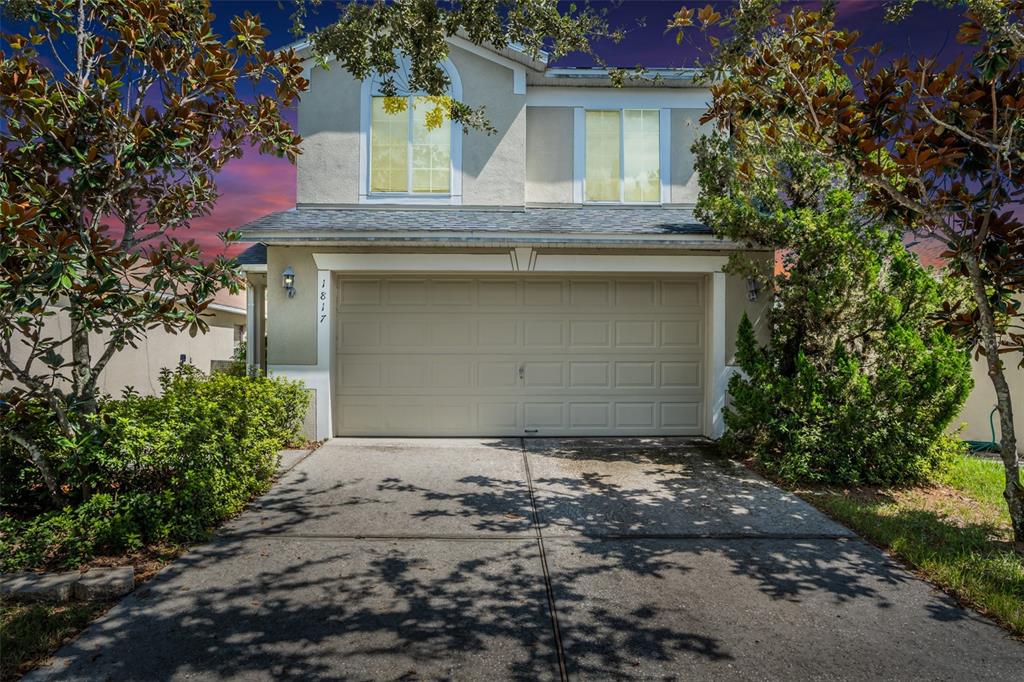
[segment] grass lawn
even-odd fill
[[[932,485],[901,489],[864,488],[849,490],[797,490],[799,494],[834,518],[901,559],[922,576],[940,586],[963,603],[989,615],[1018,636],[1024,636],[1024,561],[1012,548],[1009,516],[1002,497],[1004,476],[1001,462],[966,457],[957,462]]]
[[[0,678],[5,681],[15,679],[38,662],[51,654],[65,638],[75,634],[100,613],[111,605],[107,602],[71,602],[64,604],[28,604],[0,602]]]

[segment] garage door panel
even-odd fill
[[[515,402],[483,402],[477,404],[478,426],[478,432],[484,434],[504,434],[521,432],[522,428],[519,416],[519,405]]]
[[[523,286],[523,302],[528,307],[556,307],[560,308],[564,305],[565,285],[564,281],[542,281],[524,281]]]
[[[683,350],[702,351],[704,346],[703,339],[705,338],[703,320],[686,319],[682,320],[664,321],[661,325],[661,347]]]
[[[572,306],[592,306],[606,308],[611,304],[611,283],[607,281],[595,280],[573,280],[569,282],[570,290],[570,302]]]
[[[426,280],[394,280],[386,282],[386,299],[389,306],[421,306],[428,303],[428,288]]]
[[[519,295],[520,291],[520,280],[495,280],[493,281],[480,281],[477,286],[478,298],[478,304],[482,306],[505,307],[518,305],[520,301]]]
[[[548,348],[562,348],[564,339],[563,320],[539,319],[529,319],[524,322],[524,344],[527,349]]]
[[[698,309],[703,307],[702,288],[698,281],[667,281],[662,283],[660,303],[662,308],[683,309]]]
[[[703,420],[704,356],[703,283],[697,278],[678,279],[574,277],[499,278],[457,277],[394,277],[339,280],[335,372],[336,431],[343,435],[436,435],[497,436],[536,433],[543,435],[687,435],[701,433]]]
[[[656,362],[651,361],[643,361],[639,362],[615,362],[615,388],[644,388],[649,389],[656,388],[655,371]]]
[[[338,290],[338,306],[361,306],[378,305],[380,301],[380,294],[381,282],[377,280],[347,280],[342,282]]]
[[[429,287],[430,297],[431,306],[468,306],[474,302],[474,281],[460,279],[458,280],[432,280]]]
[[[598,360],[596,361],[577,361],[569,363],[570,388],[577,389],[592,390],[598,388],[610,388],[611,362]]]
[[[562,428],[565,424],[565,411],[566,405],[562,402],[529,401],[525,403],[525,428]]]
[[[565,361],[528,361],[522,363],[524,387],[528,390],[535,389],[565,388]]]
[[[690,388],[698,389],[702,387],[702,373],[703,363],[694,361],[690,362],[664,361],[660,363],[660,387],[677,389]]]
[[[611,427],[611,404],[605,401],[600,402],[573,402],[569,403],[570,428],[587,430],[592,429],[605,430]]]
[[[570,320],[569,325],[570,330],[569,343],[570,350],[578,350],[598,348],[611,348],[611,323],[607,320]]]
[[[656,348],[656,321],[651,320],[629,321],[620,320],[615,323],[615,348]]]
[[[340,388],[347,390],[354,389],[377,388],[381,386],[380,361],[371,358],[365,360],[345,361],[340,363],[337,375]]]
[[[656,305],[656,281],[617,281],[615,285],[615,304],[620,307],[636,310],[652,310]]]
[[[476,322],[478,344],[482,349],[497,350],[504,348],[518,348],[520,344],[519,337],[519,324],[518,320],[500,319],[489,318],[479,319]]]
[[[361,347],[372,349],[379,347],[381,342],[380,326],[378,322],[370,320],[342,320],[340,324],[339,342],[348,349],[357,349]]]
[[[661,427],[667,429],[699,429],[702,421],[702,407],[700,402],[672,402],[670,403],[662,403],[660,407]]]
[[[615,402],[615,427],[623,429],[628,428],[654,429],[656,425],[655,414],[656,403],[652,402]]]

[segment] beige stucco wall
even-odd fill
[[[127,347],[113,357],[101,375],[98,387],[102,393],[119,396],[124,388],[130,386],[143,395],[159,394],[158,378],[161,369],[177,367],[183,354],[186,362],[208,373],[213,360],[231,360],[235,345],[235,325],[245,326],[245,315],[218,311],[206,317],[210,327],[207,333],[191,337],[187,332],[172,334],[159,328],[148,331],[145,339],[139,341],[137,348]],[[54,337],[67,336],[70,330],[70,320],[66,313],[59,313],[47,319],[44,333]],[[16,363],[27,357],[27,349],[22,352],[23,346],[15,342],[12,349]],[[91,344],[94,360],[103,350],[103,337],[96,337]],[[0,390],[9,387],[9,383],[0,383]],[[63,354],[69,358],[71,354],[69,346]]]
[[[297,174],[296,197],[298,203],[354,204],[358,202],[359,181],[360,85],[346,70],[334,64],[328,71],[317,66],[310,74],[311,87],[303,96],[298,107],[298,132],[303,137],[302,152],[297,160]]]
[[[463,88],[463,101],[474,107],[485,106],[487,118],[498,132],[492,135],[476,130],[470,130],[462,136],[463,205],[522,205],[524,200],[526,149],[526,125],[525,96],[513,94],[513,73],[510,69],[453,46],[449,56],[458,71]],[[329,69],[313,68],[310,77],[311,85],[298,106],[298,130],[303,139],[302,152],[297,161],[297,203],[302,204],[357,204],[359,199],[359,147],[361,104],[361,84],[336,62]]]
[[[758,337],[761,343],[767,343],[769,336],[767,316],[771,303],[771,294],[763,289],[755,302],[748,300],[747,283],[745,276],[726,275],[726,313],[725,317],[726,335],[726,364],[735,364],[735,352],[737,331],[744,311],[753,324]],[[766,267],[770,267],[772,260],[769,252],[763,254]],[[756,258],[757,254],[753,252],[752,257]]]
[[[574,115],[572,107],[527,107],[526,119],[526,202],[533,203],[570,204],[573,200],[573,135]]]
[[[317,274],[316,266],[312,256],[313,252],[325,252],[331,249],[304,247],[269,247],[266,297],[267,299],[267,342],[266,353],[268,365],[316,365],[315,303]],[[295,271],[295,295],[290,299],[281,284],[281,273],[288,265]]]
[[[497,132],[491,135],[477,130],[470,130],[464,135],[462,145],[463,189],[463,205],[485,205],[522,206],[525,195],[526,142],[526,96],[513,94],[513,70],[452,46],[449,56],[459,73],[463,89],[463,100],[474,108],[484,106],[488,120]]]
[[[950,425],[954,429],[964,425],[961,435],[964,439],[989,441],[991,437],[989,415],[996,403],[995,393],[988,373],[985,359],[983,358],[972,359],[972,374],[975,385],[960,414]],[[1019,443],[1024,433],[1024,370],[1017,366],[1011,355],[1004,359],[1006,376],[1011,392],[1011,398],[1014,410],[1014,425]],[[998,412],[994,418],[996,438],[1000,438],[999,417]]]
[[[695,204],[698,198],[699,190],[698,177],[694,166],[695,158],[691,148],[698,137],[709,132],[711,124],[699,125],[699,119],[704,114],[704,109],[673,109],[671,113],[671,202],[678,204]]]
[[[527,163],[526,201],[530,203],[557,204],[572,204],[573,160],[573,110],[569,107],[527,107]],[[694,167],[695,157],[691,149],[698,136],[710,132],[711,124],[699,125],[704,109],[672,109],[670,137],[671,144],[670,201],[675,204],[693,204],[697,201],[699,190],[698,178]]]

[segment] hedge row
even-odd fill
[[[0,518],[0,568],[5,571],[39,567],[64,568],[78,565],[97,555],[130,551],[154,543],[186,543],[205,538],[211,529],[243,508],[247,502],[267,489],[275,472],[280,448],[297,439],[308,398],[301,383],[259,376],[205,375],[188,366],[162,376],[163,394],[151,398],[128,394],[121,399],[102,401],[90,439],[64,448],[55,445],[52,458],[64,489],[74,501],[58,509],[47,510],[29,502],[44,489],[36,472],[22,457],[4,464],[3,514]]]

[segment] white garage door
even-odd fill
[[[400,277],[338,279],[335,378],[335,431],[340,435],[469,436],[570,435],[686,435],[702,433],[704,403],[704,284],[700,278]]]

